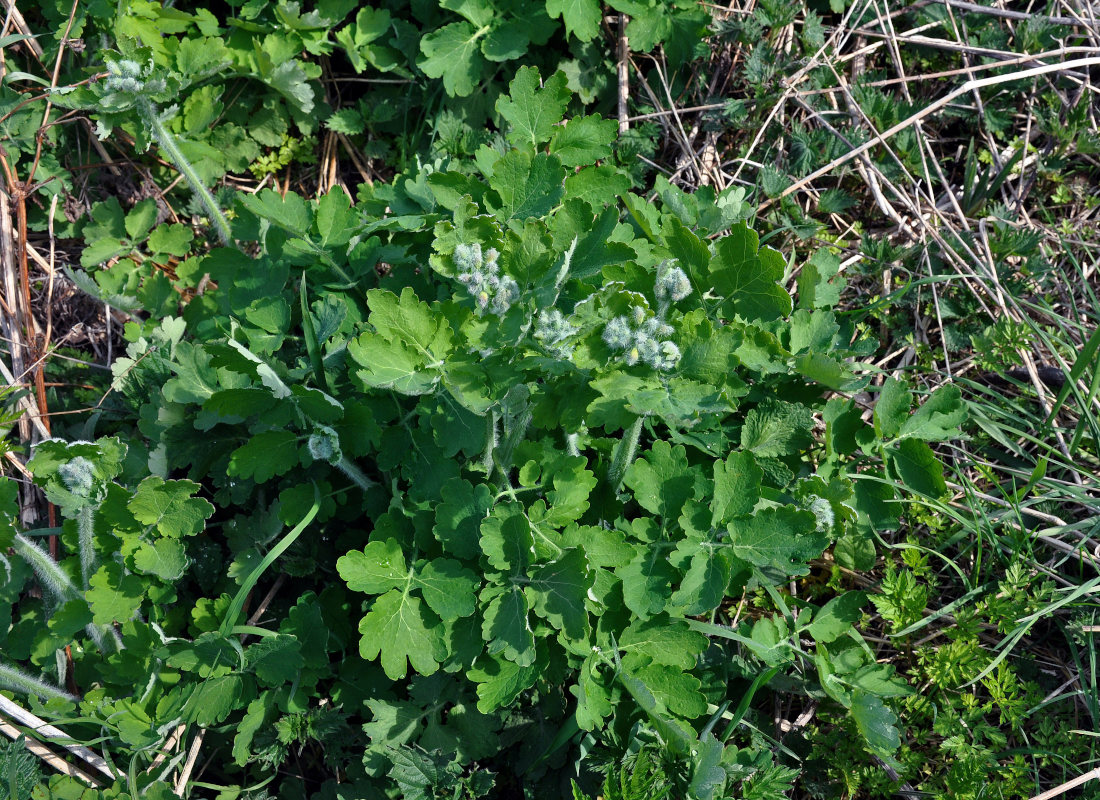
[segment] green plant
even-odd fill
[[[230,750],[235,767],[257,778],[289,757],[290,744],[311,752],[313,792],[326,775],[352,768],[324,743],[366,721],[355,781],[387,777],[405,793],[480,795],[516,779],[549,788],[563,768],[591,787],[600,765],[575,756],[579,745],[613,763],[629,752],[660,769],[676,797],[780,796],[797,773],[754,734],[755,703],[777,678],[840,709],[870,751],[889,762],[902,739],[888,702],[910,693],[855,632],[867,595],[847,590],[820,606],[782,591],[826,551],[850,569],[874,562],[874,533],[897,525],[895,479],[934,498],[942,491],[942,469],[926,443],[952,437],[964,413],[956,391],[937,391],[911,415],[911,395],[895,380],[884,384],[870,425],[845,393],[867,386],[857,362],[873,346],[832,309],[838,296],[837,260],[823,251],[801,265],[797,304],[781,284],[787,264],[741,222],[740,192],[727,190],[711,206],[665,184],[660,208],[630,193],[608,165],[616,125],[593,116],[560,120],[570,100],[565,77],[523,68],[497,105],[512,147],[479,156],[476,173],[439,166],[375,191],[395,212],[363,217],[338,191],[313,203],[268,191],[239,197],[231,238],[261,247],[258,260],[226,247],[195,259],[217,288],[192,299],[182,314],[130,325],[127,357],[115,365],[116,382],[141,422],[98,444],[40,444],[30,467],[65,515],[70,569],[87,583],[14,658],[33,656],[48,675],[46,654],[81,635],[70,618],[118,630],[119,650],[82,648],[74,663],[82,716],[135,758],[151,759],[167,719],[202,727]],[[276,573],[294,589],[278,602],[278,629],[240,619],[252,589]],[[732,603],[745,592],[761,595],[763,612],[742,618]]]

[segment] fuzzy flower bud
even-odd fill
[[[316,460],[335,464],[341,460],[342,454],[338,435],[335,430],[327,426],[317,426],[308,439],[307,448],[311,456]]]
[[[817,530],[826,532],[832,529],[835,521],[835,514],[832,506],[827,499],[815,495],[808,509],[814,513],[817,519]]]
[[[453,261],[456,266],[465,273],[472,273],[480,270],[483,262],[482,255],[482,251],[480,243],[467,244],[459,244],[455,247],[453,255]],[[461,274],[458,279],[462,280]]]
[[[658,275],[655,285],[655,293],[659,301],[671,300],[673,302],[678,302],[688,296],[691,292],[691,285],[689,279],[680,267],[670,267],[671,262],[666,261],[662,263],[658,269]]]
[[[82,456],[78,456],[58,467],[58,474],[66,488],[74,494],[83,497],[90,497],[95,482],[94,463]]]

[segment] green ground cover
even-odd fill
[[[10,798],[665,798],[1090,797],[1097,794],[1100,409],[1099,22],[1076,4],[742,2],[720,7],[679,0],[523,3],[501,0],[174,3],[108,0],[7,8],[0,87],[5,472],[0,492],[0,709],[11,740],[0,746],[0,780]]]

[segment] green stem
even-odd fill
[[[81,568],[81,575],[84,586],[88,588],[90,578],[95,569],[94,528],[94,520],[95,508],[91,505],[86,505],[79,510],[77,520],[79,553]]]
[[[78,699],[59,688],[39,680],[13,667],[0,664],[0,686],[16,691],[46,699],[58,698],[74,702]]]
[[[80,597],[80,593],[70,578],[44,550],[22,534],[16,533],[13,543],[16,553],[25,560],[34,572],[40,583],[54,598],[58,605]]]
[[[347,477],[361,489],[365,491],[375,485],[375,482],[364,474],[360,469],[345,456],[341,456],[338,462],[334,465]]]
[[[165,127],[152,102],[147,97],[138,98],[137,108],[151,130],[160,147],[174,164],[207,210],[223,244],[229,246],[232,240],[229,222],[217,204],[213,196],[203,183],[197,173],[180,150],[173,134]]]
[[[607,475],[608,481],[613,490],[618,491],[620,487],[626,470],[634,460],[637,449],[644,420],[644,416],[639,416],[625,433],[622,439],[616,444],[612,456],[612,461],[609,466]]]

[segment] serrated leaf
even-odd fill
[[[446,656],[442,636],[444,627],[424,606],[420,598],[395,589],[377,598],[370,610],[359,623],[359,631],[362,635],[359,648],[361,656],[369,661],[379,658],[384,671],[391,680],[405,679],[409,665],[421,675],[430,675],[438,669],[438,663]]]
[[[809,570],[805,563],[810,559],[820,556],[828,542],[827,536],[816,531],[816,519],[812,513],[789,506],[766,509],[747,519],[735,520],[726,527],[729,533],[728,543],[735,556],[758,567],[779,569],[785,575],[804,575]]]
[[[420,589],[426,602],[442,619],[447,621],[472,615],[475,609],[475,588],[478,582],[477,577],[473,572],[463,567],[461,563],[452,559],[437,558],[425,564],[419,571],[413,581],[413,585]]]
[[[441,490],[442,502],[436,508],[436,521],[433,532],[445,551],[465,560],[474,559],[480,552],[480,524],[493,504],[489,487],[483,484],[474,485],[463,479],[455,479],[444,484]]]
[[[654,664],[630,671],[632,675],[643,683],[646,688],[662,707],[675,715],[691,719],[701,716],[706,710],[706,700],[700,691],[701,683],[698,678],[675,667],[658,664]]]
[[[807,630],[816,641],[828,643],[834,641],[846,633],[862,614],[862,608],[867,602],[866,592],[850,591],[829,600],[815,615]]]
[[[205,521],[214,513],[214,506],[205,499],[192,496],[202,488],[199,484],[189,480],[178,480],[166,481],[156,476],[149,476],[141,482],[127,505],[137,521],[144,525],[155,528],[161,535],[176,538],[195,535],[204,529]]]
[[[270,687],[276,687],[294,681],[305,664],[301,649],[301,644],[295,636],[282,634],[264,637],[247,648],[245,652],[246,667],[256,674],[261,683]]]
[[[888,378],[884,383],[877,397],[873,413],[875,432],[877,437],[881,439],[891,439],[897,436],[908,416],[912,400],[911,395],[904,383],[893,378]]]
[[[741,433],[741,446],[759,456],[781,456],[794,454],[810,444],[813,424],[812,413],[804,405],[767,398],[747,414]]]
[[[671,603],[681,608],[686,616],[697,616],[716,609],[725,596],[725,590],[731,578],[732,566],[729,554],[723,550],[706,547],[691,543],[689,549],[694,552],[688,567],[684,574],[679,587],[671,598]]]
[[[799,307],[814,309],[834,307],[839,301],[841,292],[844,286],[844,280],[837,277],[840,267],[840,261],[837,256],[825,250],[817,250],[803,266],[798,279]]]
[[[663,440],[657,440],[646,454],[631,465],[624,476],[624,484],[632,490],[638,503],[649,512],[669,518],[678,517],[685,502],[693,496],[696,473],[689,465],[684,446],[673,447]]]
[[[778,252],[768,247],[759,247],[759,237],[743,221],[731,229],[730,234],[718,240],[709,267],[714,292],[728,299],[723,309],[728,309],[728,317],[736,313],[749,320],[758,319],[770,320],[788,316],[792,310],[792,300],[784,288],[778,284],[784,276],[785,261]]]
[[[401,546],[395,539],[389,538],[382,541],[376,540],[368,543],[362,551],[351,551],[337,560],[337,571],[351,590],[372,594],[380,594],[394,588],[405,585],[409,580],[409,573]]]
[[[231,712],[250,700],[246,695],[246,685],[243,675],[232,674],[207,679],[197,686],[184,707],[184,719],[204,727],[212,726],[225,720]]]
[[[638,619],[631,622],[619,637],[619,647],[625,653],[640,653],[656,663],[687,670],[694,668],[698,655],[706,650],[708,639],[704,634],[692,630],[682,620],[671,618],[666,614],[661,614],[646,620]]]
[[[558,156],[565,167],[574,167],[594,164],[597,161],[611,156],[611,144],[617,137],[618,126],[614,120],[604,119],[598,115],[571,118],[562,126],[555,128],[549,147],[550,152]]]
[[[508,706],[524,691],[532,686],[538,677],[540,666],[534,659],[530,665],[522,666],[510,661],[498,658],[484,657],[479,659],[476,666],[467,672],[467,676],[477,683],[478,710],[486,714]]]
[[[500,653],[508,660],[522,666],[528,666],[535,661],[535,641],[528,617],[530,606],[527,597],[520,586],[508,586],[494,597],[485,609],[481,633],[488,644],[488,653],[493,654]]]
[[[121,623],[130,619],[138,609],[144,596],[144,585],[141,579],[134,575],[124,575],[121,565],[114,563],[108,563],[101,566],[89,579],[89,587],[86,596],[92,611],[93,621],[96,625],[107,625],[117,622]]]
[[[515,505],[497,507],[492,515],[481,523],[481,547],[487,557],[489,563],[493,568],[513,575],[526,573],[526,567],[531,561],[534,546],[529,521],[521,509]]]
[[[455,22],[423,37],[420,42],[422,56],[416,63],[429,78],[442,78],[447,93],[452,96],[465,97],[473,92],[480,78],[484,62],[480,52],[479,39],[490,31],[490,26],[476,27],[468,22]]]
[[[634,613],[644,619],[664,611],[672,592],[671,583],[677,576],[676,570],[669,564],[665,553],[658,548],[639,548],[639,554],[628,564],[615,570],[615,574],[622,580],[624,603]]]
[[[599,25],[601,17],[601,8],[598,0],[547,0],[546,7],[546,13],[552,17],[559,17],[563,20],[567,32],[583,42],[592,41],[599,33]]]
[[[893,754],[900,746],[900,733],[896,726],[897,717],[878,697],[858,689],[852,691],[852,701],[851,712],[858,728],[871,750],[878,755],[885,756]]]
[[[497,212],[505,219],[521,219],[546,216],[558,203],[564,194],[565,169],[557,156],[538,153],[534,155],[522,150],[511,150],[497,161],[489,185],[499,196],[502,202]]]
[[[888,451],[893,469],[899,479],[911,490],[927,497],[942,497],[947,490],[943,475],[943,466],[926,443],[918,439],[906,438],[898,441],[890,447]]]
[[[481,43],[481,50],[486,59],[496,62],[501,62],[519,58],[527,52],[530,40],[523,22],[519,20],[506,20],[493,26],[491,30]]]
[[[714,494],[712,510],[712,525],[717,525],[737,517],[750,514],[760,497],[760,489],[763,472],[757,465],[753,453],[746,451],[739,451],[730,454],[724,461],[718,460],[714,462]]]
[[[722,759],[724,751],[723,745],[709,731],[700,738],[698,750],[693,754],[692,779],[688,788],[689,796],[695,800],[718,800],[726,784],[727,775],[722,766]]]
[[[164,581],[170,583],[180,579],[188,566],[189,560],[186,555],[184,546],[180,541],[169,539],[162,539],[152,543],[144,542],[133,555],[135,568],[141,572],[155,575]]]
[[[257,434],[231,454],[228,469],[229,475],[246,479],[250,478],[260,483],[268,481],[276,475],[284,474],[299,465],[299,439],[292,431],[267,431]]]
[[[525,66],[519,69],[509,85],[509,94],[498,98],[495,109],[509,124],[508,140],[518,146],[527,145],[536,146],[550,139],[557,124],[561,121],[570,97],[566,76],[561,72],[556,72],[540,88],[540,76],[537,68]]]
[[[897,434],[901,437],[911,436],[926,441],[942,441],[960,438],[962,434],[961,427],[967,417],[967,407],[957,386],[950,385],[937,388],[914,413],[905,420]]]
[[[528,590],[533,597],[533,609],[541,616],[572,639],[583,639],[588,635],[589,623],[585,602],[592,583],[586,559],[581,549],[573,547],[554,561],[539,568],[532,574]]]

